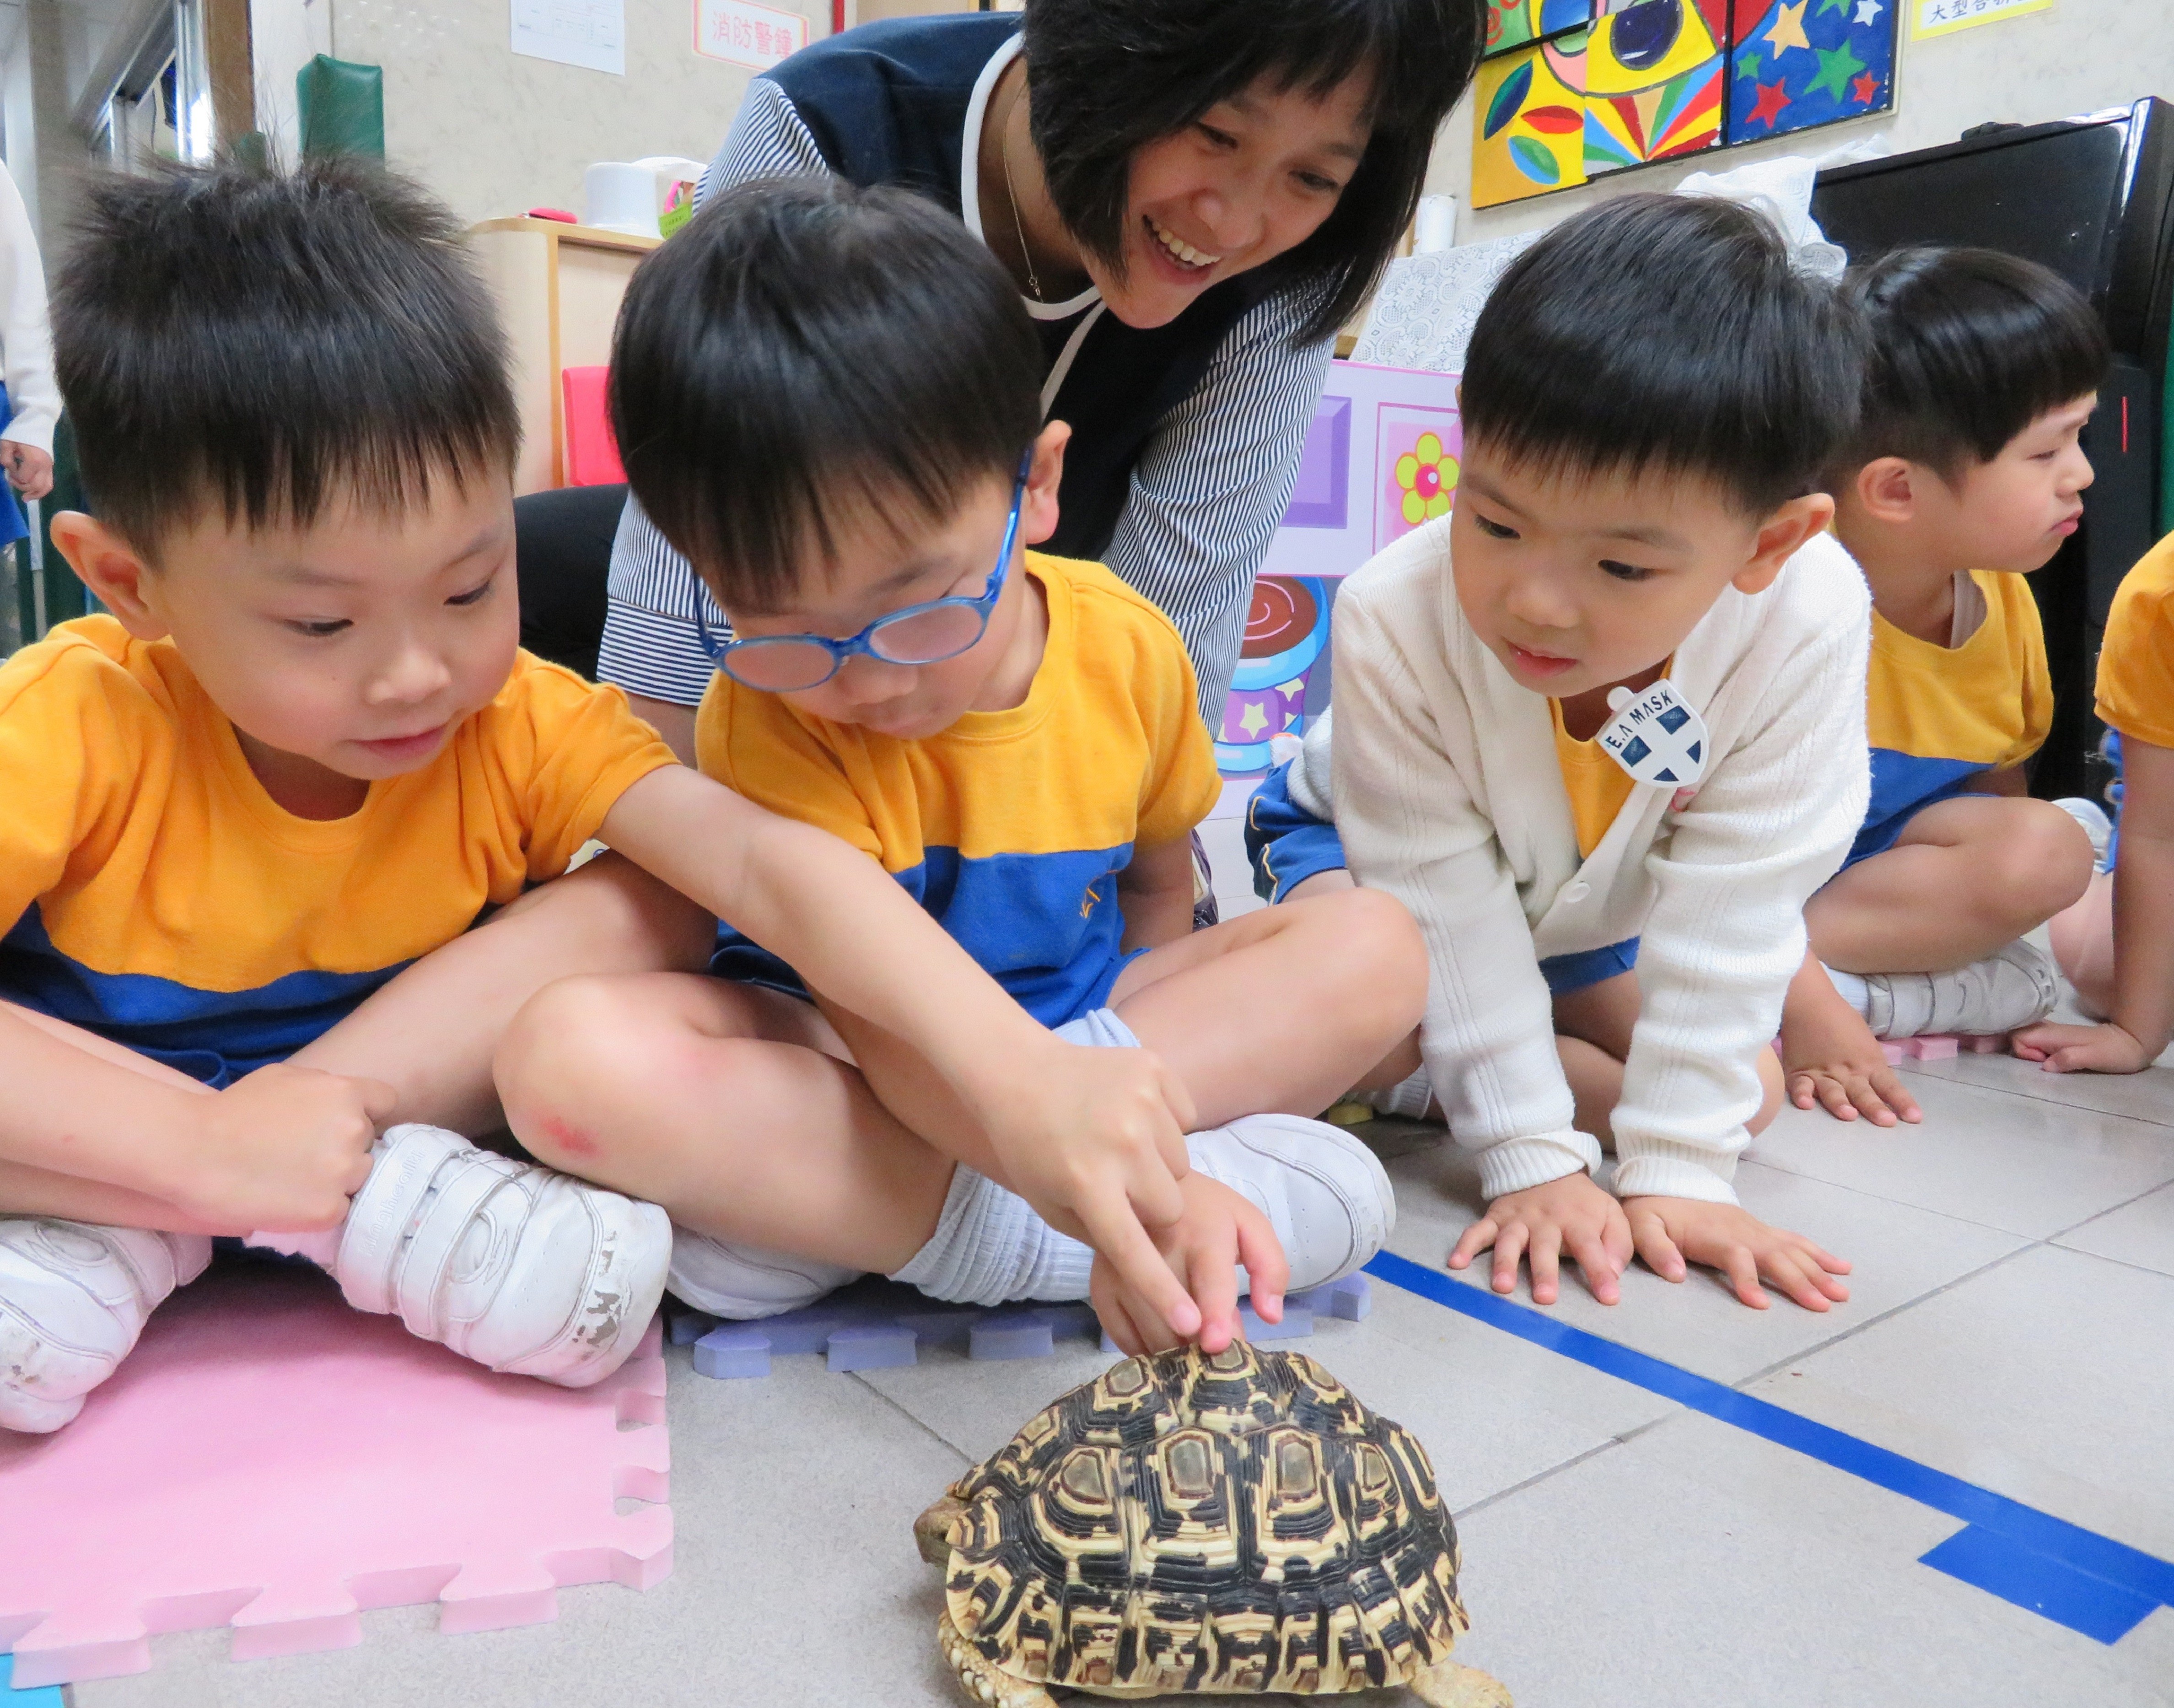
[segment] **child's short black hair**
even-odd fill
[[[1540,239],[1506,271],[1477,321],[1462,379],[1461,411],[1467,436],[1540,473],[1666,473],[1704,476],[1745,514],[1756,516],[1818,488],[1820,473],[1855,424],[1863,366],[1863,330],[1831,284],[1794,268],[1785,239],[1767,219],[1727,200],[1636,193],[1610,200],[1570,219]]]
[[[308,524],[343,498],[389,509],[421,499],[434,482],[506,477],[521,438],[501,331],[450,211],[414,183],[349,159],[312,159],[291,171],[238,161],[97,180],[53,300],[54,356],[89,498],[99,517],[154,559],[163,533],[219,505],[230,522]]]
[[[1931,467],[1952,483],[1973,463],[1987,462],[2038,416],[2098,390],[2110,362],[2109,343],[2101,322],[2084,296],[2059,276],[2034,262],[1982,248],[1915,247],[1890,253],[1851,271],[1844,291],[1868,325],[1871,345],[1861,421],[1840,467],[1848,475],[1878,457],[1893,456]]]
[[[840,515],[943,523],[981,479],[1009,477],[1040,430],[1040,342],[1014,287],[993,256],[955,218],[906,192],[813,178],[744,183],[716,197],[638,269],[623,303],[614,341],[610,397],[615,431],[633,493],[667,540],[691,561],[726,608],[775,608],[797,589],[806,554],[835,559]]]
[[[1372,134],[1366,154],[1331,215],[1308,241],[1267,266],[1284,279],[1317,288],[1320,301],[1297,338],[1306,343],[1333,334],[1365,303],[1415,210],[1437,129],[1470,82],[1480,52],[1484,8],[1474,0],[1028,0],[1024,26],[1032,133],[1052,198],[1068,230],[1088,249],[1115,264],[1122,251],[1131,157],[1143,145],[1186,130],[1209,108],[1260,80],[1322,96],[1355,73],[1372,77]]]

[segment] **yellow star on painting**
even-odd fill
[[[1799,0],[1798,4],[1780,6],[1777,19],[1765,38],[1772,45],[1777,57],[1791,47],[1810,49],[1810,45],[1803,28],[1803,18],[1810,0]]]
[[[1248,704],[1240,719],[1240,726],[1248,736],[1258,737],[1267,727],[1268,718],[1260,703],[1257,701]]]

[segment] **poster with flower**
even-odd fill
[[[1386,404],[1381,406],[1376,437],[1376,463],[1381,488],[1376,496],[1375,545],[1377,550],[1425,524],[1450,513],[1459,473],[1462,447],[1461,420],[1456,410]]]

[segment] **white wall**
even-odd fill
[[[423,179],[468,221],[518,214],[539,204],[580,212],[583,172],[592,161],[678,154],[706,161],[717,152],[754,73],[694,52],[692,0],[626,0],[626,74],[622,77],[515,55],[509,50],[510,0],[321,0],[333,7],[332,51],[341,59],[384,68],[387,153],[392,164]],[[827,33],[829,0],[765,0],[809,19],[811,40]]]
[[[299,156],[299,119],[295,91],[297,74],[316,55],[333,51],[332,0],[251,0],[251,56],[257,125],[273,142],[278,157],[290,161]]]
[[[1546,226],[1610,193],[1667,190],[1693,171],[1720,170],[1755,159],[1790,154],[1813,156],[1868,136],[1885,136],[1897,153],[1952,142],[1970,126],[1993,120],[2033,123],[2128,104],[2147,95],[2174,98],[2174,7],[2166,0],[2057,0],[2052,9],[1922,41],[1910,41],[1903,22],[1896,111],[1738,148],[1709,150],[1678,163],[1613,174],[1599,183],[1485,210],[1469,204],[1474,101],[1469,94],[1447,122],[1434,157],[1428,188],[1459,197],[1457,242],[1468,243]]]

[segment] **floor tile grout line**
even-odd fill
[[[2060,1107],[2080,1113],[2117,1120],[2132,1121],[2146,1127],[2174,1130],[2174,1120],[2161,1121],[2146,1115],[2132,1114],[2127,1111],[2098,1109],[2088,1105],[2074,1103],[2052,1095],[1962,1076],[1927,1073],[1913,1076]],[[2069,1078],[2073,1075],[2046,1075],[2055,1080]]]
[[[2064,1230],[2042,1235],[1916,1203],[1804,1171],[1773,1157],[1757,1154],[1755,1150],[1746,1150],[1740,1159],[1800,1180],[1921,1213],[1934,1215],[1962,1226],[1981,1230],[2027,1241],[2040,1242],[2058,1237]],[[2076,1226],[2134,1202],[2133,1197],[2092,1213]],[[2174,1184],[2174,1176],[2146,1186],[2138,1196],[2145,1196]]]
[[[2144,1188],[2128,1199],[2107,1208],[2046,1236],[2046,1244],[2055,1242],[2095,1222],[2132,1206],[2174,1184],[2174,1180]]]
[[[1890,1306],[1855,1325],[1729,1384],[1740,1391],[1747,1391],[1751,1385],[1771,1376],[1793,1364],[1808,1359],[1847,1341],[1873,1327],[1941,1296],[1967,1283],[2047,1244],[2046,1240],[2030,1240],[1916,1296]]]
[[[851,1380],[911,1423],[916,1428],[959,1457],[969,1467],[979,1462],[971,1454],[921,1419],[898,1401],[869,1381],[859,1371],[846,1372]]]
[[[1461,1524],[1472,1516],[1509,1498],[1545,1482],[1563,1473],[1623,1446],[1627,1440],[1667,1419],[1663,1417],[1619,1436],[1613,1436],[1554,1465],[1546,1467],[1452,1513],[1452,1520]],[[1679,1414],[1687,1409],[1671,1402],[1673,1411]]]

